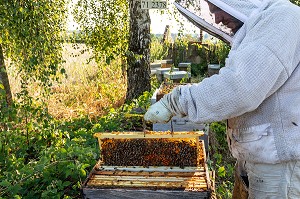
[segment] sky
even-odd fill
[[[166,25],[169,25],[172,33],[177,33],[180,26],[176,21],[174,17],[167,15],[169,14],[164,14],[162,15],[155,10],[150,10],[151,25],[150,32],[154,34],[163,34],[165,29]],[[186,20],[182,17],[182,21],[184,22],[185,33],[188,33],[199,32],[199,29],[191,23]]]
[[[171,33],[177,33],[179,28],[179,24],[177,23],[175,18],[167,14],[161,14],[161,10],[154,9],[150,9],[149,12],[150,13],[151,23],[150,32],[154,34],[163,34],[165,30],[166,25],[170,26]],[[184,22],[185,32],[183,33],[195,33],[199,32],[199,29],[191,23],[186,20],[182,17],[180,20]],[[72,16],[69,15],[68,29],[71,30],[76,30],[77,26],[72,17]],[[174,9],[175,6],[173,4],[174,0],[169,0],[168,3],[168,9],[170,10]]]

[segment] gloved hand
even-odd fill
[[[151,106],[150,107],[144,116],[144,120],[147,121],[154,123],[166,123],[171,119],[173,115],[171,112],[161,100],[160,100]]]
[[[172,92],[167,94],[157,102],[151,106],[150,107],[144,116],[144,120],[147,121],[154,123],[167,123],[172,117],[176,115],[181,116],[185,116],[185,115],[182,110],[182,108],[179,102],[180,91],[180,87],[177,87],[172,90]]]

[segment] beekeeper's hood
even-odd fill
[[[200,13],[196,11],[192,8],[187,9],[177,3],[174,3],[178,10],[182,14],[190,21],[195,25],[201,29],[218,38],[228,43],[232,42],[234,34],[232,33],[230,29],[226,28],[223,24],[216,24],[214,19],[214,15],[210,13],[208,6],[208,2],[216,6],[232,16],[240,21],[244,23],[250,18],[256,14],[265,7],[268,1],[273,1],[271,0],[200,0]]]
[[[229,14],[239,20],[243,22],[246,22],[250,17],[258,12],[263,5],[263,1],[259,0],[206,0],[209,2],[213,4]]]

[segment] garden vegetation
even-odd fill
[[[23,1],[6,1],[0,4],[0,135],[0,198],[29,198],[81,198],[81,185],[99,158],[100,151],[97,141],[93,136],[95,132],[104,132],[140,129],[141,125],[140,120],[130,120],[132,114],[143,114],[150,105],[150,98],[155,90],[159,85],[155,77],[151,77],[151,90],[130,101],[126,101],[127,84],[126,67],[124,61],[125,52],[128,45],[127,34],[109,35],[114,46],[119,45],[119,48],[113,48],[110,43],[104,40],[100,43],[92,43],[100,36],[88,30],[94,25],[89,23],[84,32],[88,35],[81,36],[75,35],[76,39],[89,38],[86,43],[76,43],[72,36],[67,37],[72,39],[67,41],[65,26],[67,14],[68,1],[52,0],[41,0],[37,1],[25,0]],[[225,136],[225,123],[221,121],[210,124],[210,143],[208,164],[210,169],[215,172],[216,198],[231,198],[231,193],[233,186],[233,169],[234,161],[228,151]],[[207,64],[215,61],[222,65],[230,48],[223,43],[207,43],[196,48],[202,61],[198,64],[193,64],[191,70],[194,82],[198,82],[207,76]],[[160,39],[152,36],[150,59],[151,61],[164,59],[171,47],[160,43]],[[184,61],[182,54],[188,47],[190,39],[181,35],[173,44],[178,50],[178,55],[175,64]],[[83,10],[77,13],[78,20],[88,20]],[[108,35],[117,32],[109,28],[103,33]],[[112,22],[119,23],[119,19],[128,19],[123,15]],[[128,6],[125,1],[121,3],[122,10]],[[106,44],[105,49],[101,47],[102,42]],[[124,31],[128,28],[126,24]]]

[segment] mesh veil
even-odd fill
[[[229,28],[225,27],[222,23],[216,24],[214,19],[214,15],[210,13],[206,0],[200,0],[197,5],[189,6],[188,8],[184,8],[180,5],[178,3],[174,3],[180,13],[184,16],[195,25],[206,32],[226,42],[227,43],[231,43],[232,41],[233,34]],[[262,0],[207,0],[208,1],[221,9],[237,19],[244,22],[262,5]]]

